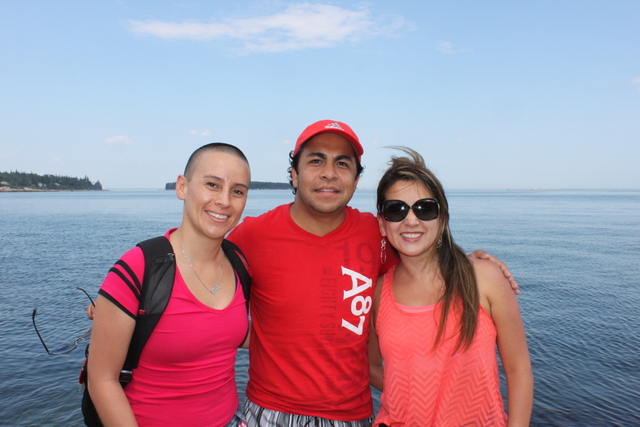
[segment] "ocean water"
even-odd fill
[[[640,191],[531,191],[449,191],[452,216],[451,222],[454,238],[467,251],[481,248],[506,261],[523,291],[519,299],[527,332],[535,378],[535,394],[532,426],[640,426]],[[117,190],[102,192],[0,193],[0,353],[2,364],[0,379],[0,426],[82,426],[77,378],[86,344],[81,342],[73,352],[55,357],[46,354],[31,325],[32,309],[38,307],[38,324],[49,346],[70,342],[91,326],[84,312],[88,299],[75,286],[81,286],[94,295],[111,264],[136,242],[160,234],[180,223],[182,205],[172,192],[160,190]],[[290,191],[252,190],[245,214],[255,216],[292,199]],[[374,191],[358,189],[351,205],[365,211],[374,210]],[[247,351],[239,351],[237,366],[238,389],[242,392],[247,380]]]

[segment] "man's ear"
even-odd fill
[[[298,187],[298,175],[296,169],[292,167],[291,170],[291,181],[293,186],[297,191]]]

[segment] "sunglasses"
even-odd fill
[[[46,345],[44,340],[36,324],[36,320],[37,308],[34,308],[32,314],[32,322],[35,330],[39,338],[47,353],[51,355],[59,355],[68,353],[75,349],[81,341],[88,341],[91,337],[91,327],[82,335],[74,340],[70,343],[56,348],[52,350]],[[88,297],[91,302],[91,304],[95,306],[94,302],[90,295],[83,289],[77,286],[76,289],[81,290]]]
[[[432,198],[425,198],[417,201],[411,206],[400,200],[386,200],[382,206],[382,214],[386,221],[393,222],[400,222],[406,218],[410,210],[412,210],[418,219],[424,221],[430,221],[438,218],[440,208],[436,199]]]

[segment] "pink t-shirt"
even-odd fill
[[[394,266],[384,277],[379,310],[376,320],[376,330],[384,363],[383,392],[381,396],[381,407],[374,424],[383,423],[390,426],[440,427],[451,426],[506,426],[506,416],[500,391],[496,351],[496,328],[491,318],[481,306],[475,337],[468,350],[451,354],[458,340],[457,318],[450,314],[445,331],[445,338],[436,350],[432,351],[441,313],[442,303],[420,308],[408,308],[395,303],[392,286]]]
[[[201,426],[224,426],[233,416],[239,404],[235,381],[234,365],[236,352],[246,335],[248,327],[246,307],[241,285],[236,278],[236,293],[232,301],[226,308],[219,310],[208,307],[195,298],[186,285],[177,267],[176,275],[170,301],[160,320],[143,350],[132,380],[124,389],[140,426],[173,426],[178,425]],[[108,274],[100,289],[100,294],[108,298],[133,318],[137,312],[139,303],[137,297],[136,283],[141,283],[144,270],[144,257],[141,249],[136,247],[124,254],[121,259],[132,268],[137,280],[133,278],[119,265],[113,266],[123,273],[126,281],[113,272]]]

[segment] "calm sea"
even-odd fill
[[[482,248],[504,260],[517,278],[523,292],[519,299],[527,331],[536,383],[533,426],[640,426],[640,191],[449,191],[454,238],[467,250]],[[50,356],[45,352],[31,325],[32,309],[38,307],[38,319],[47,343],[53,346],[71,341],[91,326],[84,313],[88,299],[74,287],[81,286],[94,296],[105,274],[119,256],[140,240],[161,234],[180,223],[181,205],[173,193],[160,190],[117,190],[104,192],[0,193],[0,351],[2,366],[0,377],[0,426],[82,426],[77,377],[84,355],[85,342],[68,355]],[[254,216],[293,199],[290,191],[251,191],[245,214]],[[351,205],[367,212],[374,209],[374,191],[358,190]],[[247,355],[243,350],[238,357],[238,387],[243,392],[246,381]]]

